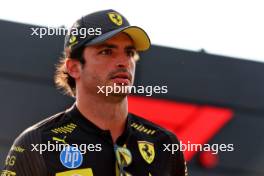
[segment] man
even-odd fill
[[[178,151],[174,154],[164,151],[165,145],[179,143],[175,136],[170,132],[128,112],[127,91],[118,93],[112,92],[108,95],[102,93],[109,87],[127,87],[133,85],[136,63],[139,51],[147,50],[150,46],[149,38],[143,29],[130,25],[124,16],[113,10],[105,10],[90,14],[78,20],[73,26],[65,39],[65,56],[58,65],[55,80],[56,84],[68,94],[76,98],[75,104],[69,109],[44,120],[24,131],[15,141],[9,152],[4,170],[1,175],[34,176],[116,176],[184,176],[187,172],[182,152]],[[87,33],[81,32],[84,28]]]

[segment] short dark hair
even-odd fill
[[[63,55],[64,56],[60,57],[58,64],[56,65],[56,69],[54,77],[55,84],[58,89],[60,89],[67,95],[74,97],[76,96],[76,84],[75,80],[67,71],[65,63],[67,58],[77,60],[83,65],[85,64],[85,61],[83,57],[83,48],[81,48],[74,52],[75,53],[70,52],[70,48],[66,48],[63,53]]]

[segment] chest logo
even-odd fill
[[[65,140],[67,136],[62,137],[64,138],[52,137],[52,141],[53,140],[57,142],[61,142],[65,144],[67,144],[67,142]]]
[[[150,164],[154,161],[155,155],[155,153],[154,144],[146,141],[138,141],[138,147],[141,155],[145,161],[149,164]]]
[[[63,147],[65,148],[61,151],[60,156],[60,160],[62,164],[66,167],[70,169],[77,168],[81,165],[83,161],[83,157],[81,153],[78,149],[78,148],[70,146],[66,146],[68,147]]]

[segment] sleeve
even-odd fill
[[[186,161],[185,161],[183,152],[179,150],[177,150],[176,153],[172,154],[171,155],[171,174],[169,175],[174,176],[188,176],[187,165]],[[170,134],[171,141],[173,141],[170,143],[180,145],[179,141],[174,134]]]
[[[47,176],[47,171],[43,157],[38,151],[34,150],[34,146],[36,146],[41,143],[41,135],[34,131],[26,131],[19,135],[18,137],[14,142],[6,158],[4,167],[1,173],[1,176]]]

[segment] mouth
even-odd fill
[[[111,79],[114,83],[119,84],[128,85],[131,81],[131,76],[130,74],[126,72],[121,72],[123,73],[119,73],[115,74],[112,78],[111,76]]]

